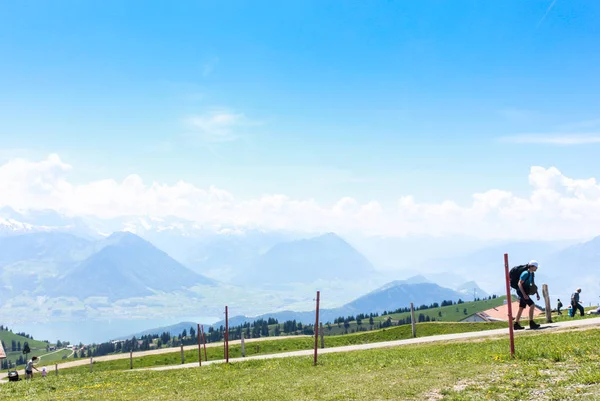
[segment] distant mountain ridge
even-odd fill
[[[366,313],[380,313],[410,306],[411,301],[415,306],[428,305],[436,303],[440,303],[445,300],[451,300],[456,302],[465,295],[453,290],[442,287],[434,283],[422,283],[410,284],[397,281],[385,285],[358,298],[338,308],[320,310],[320,320],[324,322],[333,320],[338,317]],[[295,320],[304,323],[314,323],[315,311],[308,311],[298,312],[289,310],[263,314],[255,317],[233,316],[229,321],[229,325],[237,325],[260,319],[276,318],[281,322],[288,320]],[[217,327],[224,324],[224,319],[212,325]]]
[[[292,282],[312,282],[317,279],[326,280],[359,278],[373,272],[373,267],[367,259],[339,236],[333,233],[328,233],[317,237],[279,243],[274,246],[256,260],[243,274],[244,280],[254,284],[269,284],[274,285]]]
[[[52,290],[54,295],[70,294],[82,299],[92,296],[107,297],[112,300],[151,295],[157,291],[167,292],[185,289],[197,284],[216,285],[215,281],[191,271],[151,244],[134,234],[126,232],[113,233],[106,239],[101,249],[83,261],[71,271],[58,279]]]

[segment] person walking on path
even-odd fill
[[[580,316],[584,316],[584,309],[580,302],[579,294],[581,293],[581,288],[577,288],[575,292],[572,294],[571,299],[572,310],[573,318],[576,314],[577,310],[579,310],[580,314]]]
[[[559,298],[557,304],[557,311],[558,315],[562,315],[561,309],[563,306],[563,305]]]
[[[541,326],[533,320],[535,304],[530,295],[536,294],[539,302],[540,297],[534,281],[534,274],[538,267],[538,261],[533,260],[528,263],[528,269],[522,272],[518,284],[517,295],[519,298],[519,309],[516,316],[513,329],[518,330],[525,329],[519,323],[523,310],[529,305],[529,323],[530,329],[536,329]]]

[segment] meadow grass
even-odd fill
[[[13,340],[16,342],[20,342],[23,347],[24,342],[28,342],[31,349],[41,349],[45,350],[48,343],[41,341],[27,338],[16,334],[10,331],[0,330],[0,340],[4,341],[6,348],[10,348]]]
[[[6,330],[0,330],[0,338],[4,343],[5,347],[4,347],[6,355],[8,360],[15,363],[20,356],[26,357],[21,351],[12,351],[12,341],[20,342],[22,348],[27,341],[29,345],[32,352],[28,354],[28,358],[34,355],[39,355],[47,353],[46,348],[49,344],[44,342],[27,338]]]
[[[480,400],[484,399],[511,400],[533,399],[537,400],[596,399],[600,398],[600,329],[589,329],[558,332],[535,331],[524,333],[516,338],[517,353],[514,359],[510,357],[507,337],[472,341],[457,341],[321,355],[317,366],[312,366],[312,357],[296,357],[268,360],[256,360],[167,371],[109,371],[55,376],[50,374],[45,380],[38,378],[30,382],[8,383],[0,386],[0,395],[9,399],[64,400],[167,400],[192,399],[215,400],[262,400],[266,399],[289,400],[384,400],[393,399],[416,400]]]
[[[372,343],[412,338],[412,329],[410,324],[373,331],[337,336],[329,336],[325,338],[325,348]],[[292,351],[312,349],[314,345],[314,337],[298,337],[300,338],[275,339],[245,344],[246,356],[269,354],[273,354]],[[421,323],[416,325],[417,337],[425,337],[434,335],[481,331],[506,327],[506,323],[499,322],[491,323]],[[133,364],[134,368],[173,365],[181,364],[181,352],[175,348],[171,353],[152,355],[136,358],[134,353]],[[93,371],[126,370],[130,369],[130,360],[126,359],[98,362],[93,362]],[[208,360],[217,360],[224,359],[224,347],[207,347]],[[198,362],[198,350],[184,351],[184,359],[186,363]],[[65,374],[89,372],[89,365],[60,370]],[[241,345],[230,345],[229,350],[229,358],[242,357]],[[204,361],[204,350],[202,356]]]

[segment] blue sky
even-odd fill
[[[389,1],[238,1],[216,2],[182,1],[35,1],[1,2],[0,11],[0,156],[42,157],[53,151],[74,167],[73,179],[82,182],[109,177],[122,180],[127,174],[138,173],[146,180],[173,183],[181,178],[202,187],[214,184],[244,198],[272,192],[330,202],[345,196],[389,202],[408,193],[425,202],[450,198],[464,203],[475,192],[497,187],[524,194],[528,189],[527,175],[531,165],[556,166],[568,177],[600,177],[600,143],[565,145],[503,141],[498,138],[537,134],[539,138],[576,136],[587,140],[600,137],[600,52],[600,3],[592,1]]]

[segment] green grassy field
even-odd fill
[[[0,338],[4,343],[5,347],[5,351],[7,355],[7,360],[14,362],[20,357],[25,355],[20,351],[12,351],[12,341],[19,342],[21,343],[21,347],[23,347],[24,343],[28,341],[32,353],[29,354],[29,357],[33,355],[39,355],[46,352],[46,350],[48,343],[43,342],[26,338],[5,330],[0,330]]]
[[[431,318],[435,318],[436,321],[449,322],[457,322],[474,313],[482,311],[498,306],[502,305],[507,296],[502,296],[494,299],[471,302],[465,302],[460,304],[435,308],[416,310],[415,315],[417,320],[420,313]],[[369,318],[363,319],[360,326],[355,320],[350,322],[348,328],[345,328],[343,323],[331,323],[328,325],[324,322],[324,334],[328,336],[331,335],[339,335],[347,333],[353,333],[361,331],[375,330],[379,328],[379,324],[390,318],[393,326],[401,319],[406,319],[410,316],[410,312],[406,313],[389,314],[373,317],[373,328],[369,323]],[[276,324],[269,325],[269,335],[274,336]],[[279,325],[282,334],[290,334],[283,332],[283,325],[281,321]],[[464,311],[466,308],[466,315]]]
[[[437,308],[433,308],[417,311],[414,312],[417,317],[420,313],[435,319],[436,321],[457,322],[467,317],[472,314],[503,305],[506,296],[502,296],[494,299],[472,302],[467,302],[455,305],[451,305]],[[410,313],[388,314],[394,321],[401,319],[407,319],[410,315]]]
[[[37,364],[41,366],[55,363],[59,361],[66,361],[64,360],[72,361],[74,358],[65,359],[70,355],[72,355],[72,351],[70,350],[61,349],[60,351],[48,353],[47,355],[42,355],[40,363]]]
[[[111,371],[54,376],[50,375],[45,380],[38,378],[30,382],[8,383],[0,387],[3,397],[9,399],[64,400],[159,400],[191,399],[220,400],[226,399],[245,400],[279,399],[284,400],[383,400],[392,399],[415,400],[480,400],[484,399],[507,400],[533,399],[537,400],[596,399],[600,398],[600,329],[591,329],[554,333],[534,332],[520,334],[516,340],[517,355],[514,360],[510,358],[507,338],[468,342],[462,341],[322,355],[317,366],[312,366],[312,357],[302,357],[223,364],[180,370],[157,372],[117,372]]]
[[[10,348],[13,340],[18,342],[19,340],[22,346],[25,341],[29,343],[31,349],[43,349],[45,350],[48,343],[31,339],[21,336],[15,334],[9,331],[4,330],[0,330],[0,340],[4,341],[7,348]]]
[[[329,348],[348,345],[363,344],[412,338],[412,330],[410,325],[405,325],[375,331],[328,337],[325,338],[325,347]],[[272,354],[299,350],[312,349],[314,345],[314,337],[301,337],[297,338],[267,340],[259,342],[246,344],[246,355]],[[417,337],[423,337],[441,334],[480,331],[506,327],[506,323],[498,322],[491,323],[423,323],[417,324]],[[179,350],[175,349],[172,353],[133,358],[134,368],[172,365],[181,364],[181,355]],[[130,359],[121,359],[112,361],[94,362],[93,371],[124,370],[130,370]],[[223,347],[207,347],[207,355],[209,360],[225,359]],[[198,361],[198,350],[184,352],[186,363]],[[241,345],[230,345],[229,350],[230,358],[241,357]],[[89,365],[60,370],[66,374],[89,371]]]

